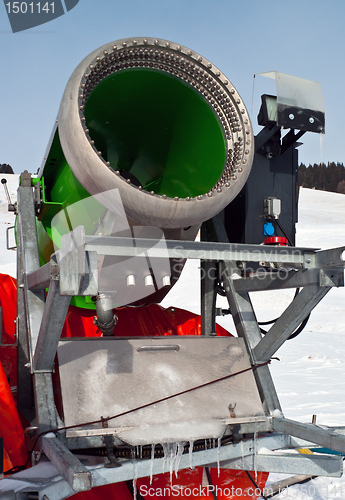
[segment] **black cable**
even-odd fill
[[[288,340],[292,339],[296,337],[302,332],[306,325],[310,317],[310,312],[307,317],[303,320],[299,326],[288,338]],[[282,226],[279,220],[280,219],[274,219],[276,223],[280,230],[288,241],[289,246],[293,246],[292,242],[288,235]],[[258,322],[258,325],[264,326],[265,325],[269,325],[274,323],[280,318],[274,318],[276,319],[264,322]],[[267,331],[261,328],[260,327],[260,332],[264,335],[268,333]],[[294,297],[293,301],[294,300],[298,294],[300,290],[301,289],[297,288]]]
[[[25,465],[15,466],[8,470],[2,473],[5,475],[3,476],[7,475],[11,475],[24,470],[26,469],[26,463]]]
[[[144,500],[144,497],[141,495],[140,490],[137,485],[136,482],[136,481],[131,480],[133,481],[126,481],[126,485],[129,491],[129,492],[133,498],[137,498],[137,500]],[[136,491],[134,491],[134,489],[135,487]]]
[[[274,319],[269,321],[262,322],[258,322],[258,325],[265,326],[263,325],[268,325],[276,322],[279,318],[280,317],[278,317]],[[300,288],[296,288],[295,295],[294,293],[293,301],[296,298],[300,291]],[[263,331],[263,333],[268,333],[264,331]]]
[[[311,314],[309,313],[307,317],[303,320],[297,329],[289,336],[287,340],[290,340],[298,336],[303,330],[308,322],[309,319]],[[268,333],[267,331],[260,328],[260,332],[264,335]]]
[[[311,313],[308,314],[308,315],[302,322],[296,331],[289,336],[288,340],[292,339],[298,336],[303,330],[308,322],[308,321],[310,317]]]
[[[205,467],[205,470],[206,474],[209,484],[209,485],[213,487],[211,492],[213,499],[214,500],[218,500],[218,499],[216,495],[214,486],[212,481],[210,472],[209,467]]]
[[[248,471],[245,471],[246,474],[254,486],[255,486],[256,490],[260,491],[260,495],[263,499],[264,500],[268,500],[268,497],[265,496],[261,489],[256,482],[249,473]]]
[[[276,318],[272,320],[266,321],[264,321],[258,322],[258,325],[263,325],[261,326],[269,325],[276,322],[279,318],[279,317]]]
[[[298,336],[303,330],[307,324],[310,317],[311,313],[309,313],[306,318],[302,321],[298,328],[288,337],[288,340],[292,339]],[[258,322],[259,325],[268,325],[276,322],[279,318],[276,318],[275,320],[263,322]],[[260,327],[260,332],[264,335],[268,333],[267,331],[261,328]],[[297,288],[295,293],[294,298],[295,299],[301,289]]]
[[[275,219],[275,221],[277,225],[287,240],[288,240],[289,246],[295,246],[292,243],[292,242],[284,229],[281,224],[280,225],[279,219]]]

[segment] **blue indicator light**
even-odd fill
[[[275,232],[274,226],[273,223],[269,222],[266,222],[264,225],[264,235],[267,236],[273,236]]]

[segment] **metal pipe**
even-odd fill
[[[109,336],[113,335],[114,329],[117,323],[118,317],[113,312],[113,305],[112,299],[109,295],[103,294],[99,294],[96,298],[96,310],[97,316],[94,317],[94,323],[102,332],[104,336]]]

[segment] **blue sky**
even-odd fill
[[[0,7],[0,58],[1,63],[0,94],[0,163],[10,163],[17,174],[26,169],[34,173],[40,165],[55,121],[65,84],[76,66],[87,54],[103,44],[125,37],[150,36],[172,40],[197,51],[219,68],[238,89],[250,113],[252,108],[253,74],[274,70],[320,82],[322,87],[326,113],[326,134],[324,138],[321,158],[320,139],[317,134],[308,133],[303,138],[304,145],[300,149],[300,161],[307,163],[336,161],[345,163],[345,103],[343,98],[345,75],[345,2],[340,0],[176,0],[80,0],[74,9],[59,18],[33,29],[12,34],[4,5]],[[255,77],[252,122],[255,126],[261,93],[275,93],[274,82],[262,77]],[[255,133],[260,129],[254,126]]]

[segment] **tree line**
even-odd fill
[[[341,163],[328,162],[327,165],[324,163],[309,165],[308,167],[302,163],[299,165],[298,172],[298,184],[303,187],[345,194],[345,166]]]
[[[12,168],[9,164],[7,164],[3,163],[5,164],[0,164],[0,173],[5,173],[14,174],[14,172]]]

